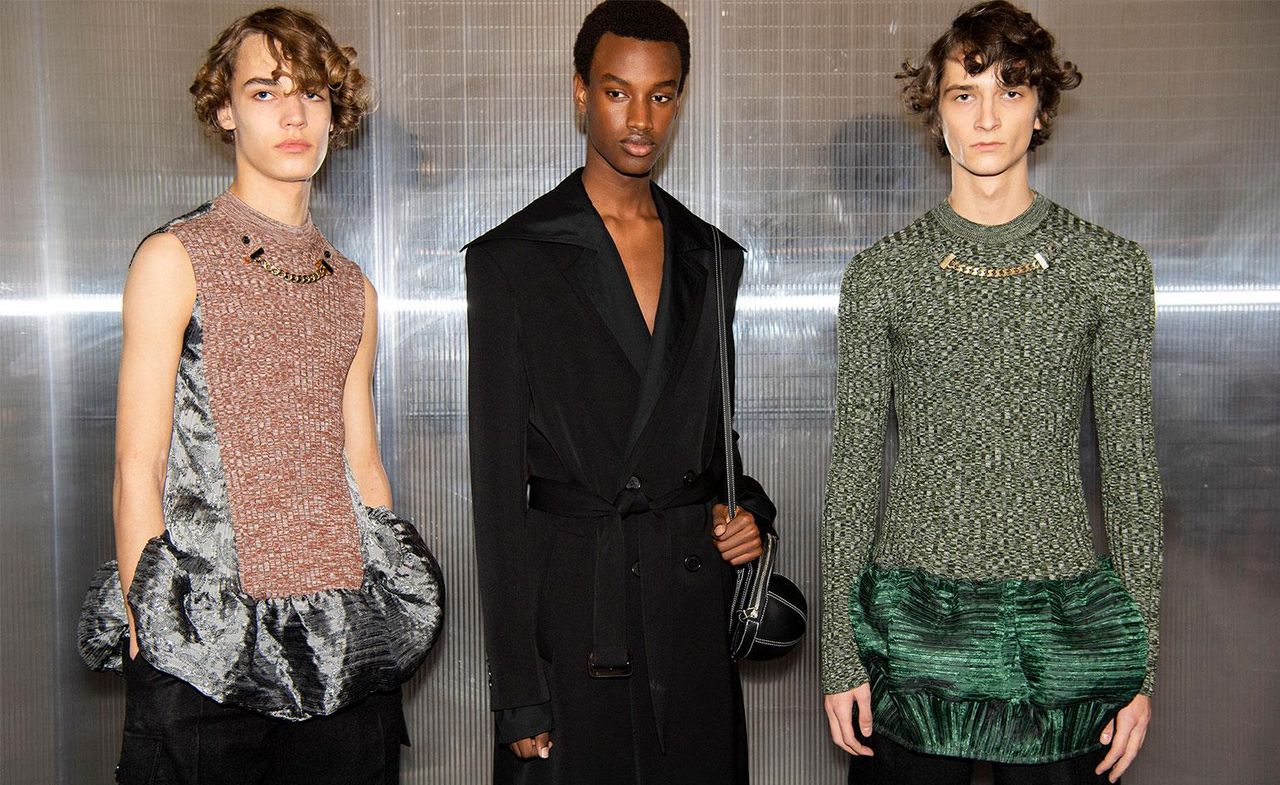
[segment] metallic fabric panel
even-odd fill
[[[1034,156],[1033,185],[1074,212],[1144,244],[1154,260],[1159,307],[1155,369],[1157,433],[1166,492],[1166,585],[1154,724],[1127,783],[1265,785],[1280,762],[1280,680],[1273,665],[1280,601],[1280,188],[1280,4],[1261,0],[1025,0],[1086,75],[1081,88],[1065,96],[1053,140]],[[110,509],[119,293],[131,250],[146,232],[218,194],[231,174],[229,152],[195,125],[186,88],[211,38],[232,18],[266,3],[232,0],[8,0],[0,4],[8,110],[0,115],[0,585],[8,611],[0,648],[0,783],[107,782],[119,745],[123,685],[79,665],[73,635],[80,600],[94,566],[112,555]],[[593,0],[322,0],[305,3],[355,46],[378,89],[381,107],[352,149],[334,152],[315,189],[315,219],[335,245],[362,265],[380,291],[382,344],[377,383],[383,449],[400,513],[412,517],[442,564],[450,590],[447,630],[406,694],[413,747],[406,751],[402,780],[409,785],[485,782],[489,774],[489,726],[470,526],[465,417],[466,348],[460,246],[559,181],[584,155],[570,100],[572,37]],[[817,526],[831,421],[836,286],[844,263],[857,251],[940,201],[948,174],[896,103],[894,73],[905,57],[918,57],[964,3],[953,0],[674,0],[693,30],[692,73],[672,154],[661,168],[661,184],[750,249],[738,320],[740,430],[745,459],[779,504],[782,570],[817,604]],[[842,756],[828,740],[818,687],[816,634],[786,661],[744,666],[755,783],[842,782]],[[1085,427],[1086,480],[1094,470],[1091,427]]]

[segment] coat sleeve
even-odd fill
[[[489,674],[491,705],[494,712],[549,703],[550,695],[536,647],[533,573],[529,558],[531,540],[527,524],[527,472],[526,441],[530,407],[530,394],[520,346],[520,323],[515,293],[499,262],[482,246],[468,249],[466,261],[467,314],[469,347],[469,435],[475,544]]]
[[[752,513],[761,532],[777,535],[775,524],[776,508],[759,482],[744,472],[742,459],[738,444],[739,434],[733,430],[733,447],[738,505]],[[736,347],[733,328],[736,316],[736,301],[744,265],[743,258],[739,253],[736,265],[728,265],[726,271],[726,316],[729,326],[727,333],[728,341],[729,374],[731,386],[730,405],[736,409]],[[723,431],[722,425],[717,431],[717,445],[722,445]],[[722,447],[717,453],[723,453]]]

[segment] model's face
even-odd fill
[[[976,75],[967,74],[958,56],[947,60],[939,85],[939,112],[944,140],[953,164],[971,175],[982,177],[998,176],[1025,164],[1033,131],[1040,128],[1038,96],[1033,88],[1000,84],[996,67],[990,67]]]
[[[309,180],[321,166],[327,153],[332,111],[328,91],[310,92],[298,90],[286,70],[277,81],[271,76],[277,65],[268,48],[265,36],[258,34],[246,38],[240,46],[230,87],[231,101],[218,112],[219,123],[225,129],[234,131],[238,177],[251,172],[277,181],[296,182]]]
[[[621,175],[633,177],[647,176],[665,151],[680,104],[681,61],[678,48],[674,43],[644,41],[606,33],[596,47],[590,69],[590,83],[584,83],[578,75],[574,77],[575,102],[578,112],[585,116],[588,146],[587,167],[594,168],[604,166]]]

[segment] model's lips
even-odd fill
[[[312,148],[312,144],[304,140],[298,139],[290,139],[276,145],[276,148],[285,152],[304,152]]]
[[[996,142],[981,142],[973,144],[972,148],[980,152],[987,152],[996,150],[1003,146],[1003,142]]]
[[[622,147],[631,155],[635,157],[645,157],[651,154],[656,148],[656,144],[651,138],[642,136],[630,136],[621,141]]]

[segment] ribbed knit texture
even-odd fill
[[[255,598],[299,595],[337,588],[360,588],[363,578],[360,538],[345,473],[342,401],[347,374],[361,339],[364,307],[364,278],[356,264],[338,254],[309,219],[301,226],[286,225],[253,210],[228,191],[213,201],[212,209],[168,229],[181,241],[191,259],[200,304],[210,405],[221,452],[243,591]],[[244,258],[260,247],[275,267],[301,274],[311,273],[322,257],[332,266],[334,273],[314,283],[291,283]]]
[[[1142,692],[1151,693],[1155,674],[1162,553],[1161,488],[1155,456],[1150,375],[1154,317],[1152,269],[1142,249],[1038,195],[1024,214],[1002,226],[982,226],[961,218],[945,203],[855,257],[843,278],[838,318],[837,407],[822,532],[823,576],[822,684],[827,693],[847,691],[869,678],[855,641],[849,613],[859,576],[871,560],[880,568],[914,568],[942,578],[982,581],[1072,579],[1097,569],[1080,477],[1079,438],[1084,385],[1091,375],[1102,476],[1104,521],[1112,563],[1145,622],[1148,652]],[[899,448],[884,519],[877,530],[882,446],[891,391],[898,420]],[[1049,267],[1006,277],[981,277],[938,266],[944,256],[981,268],[1005,268],[1032,261],[1039,252]]]

